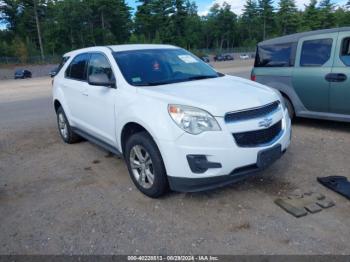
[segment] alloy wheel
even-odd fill
[[[132,172],[133,175],[135,179],[138,183],[139,185],[146,189],[148,189],[152,187],[154,183],[154,172],[152,160],[149,154],[143,146],[139,145],[134,145],[131,150],[129,159],[130,161],[130,165]]]
[[[58,116],[58,123],[60,132],[62,136],[66,139],[68,138],[68,128],[66,120],[63,114],[61,112]]]

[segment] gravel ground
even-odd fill
[[[30,80],[0,81],[0,254],[186,254],[190,253],[229,254],[350,254],[349,238],[350,232],[350,201],[316,183],[316,176],[343,175],[349,178],[350,124],[310,120],[298,120],[294,123],[292,145],[283,158],[261,174],[246,181],[213,191],[198,193],[170,193],[162,199],[150,199],[139,193],[130,180],[124,161],[117,158],[88,142],[71,145],[64,144],[58,134],[51,102],[51,87],[49,78],[39,78]],[[276,198],[289,194],[298,189],[305,191],[313,190],[324,194],[336,202],[336,206],[318,213],[297,219],[286,213],[273,203]],[[234,62],[216,65],[220,71],[249,77],[249,64],[239,64]]]

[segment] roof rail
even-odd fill
[[[113,52],[113,49],[109,46],[104,46],[107,48],[112,52]]]

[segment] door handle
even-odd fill
[[[87,92],[83,92],[82,95],[87,96],[88,96],[88,93]]]
[[[341,73],[330,73],[325,76],[326,81],[331,82],[343,82],[347,80],[347,76],[345,74]]]

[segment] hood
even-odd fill
[[[270,88],[246,79],[226,75],[222,77],[184,82],[170,84],[158,86],[137,87],[137,92],[141,94],[165,101],[169,104],[180,104],[195,107],[206,110],[214,116],[223,117],[227,112],[236,111],[257,107],[273,102],[279,99],[277,93]]]

